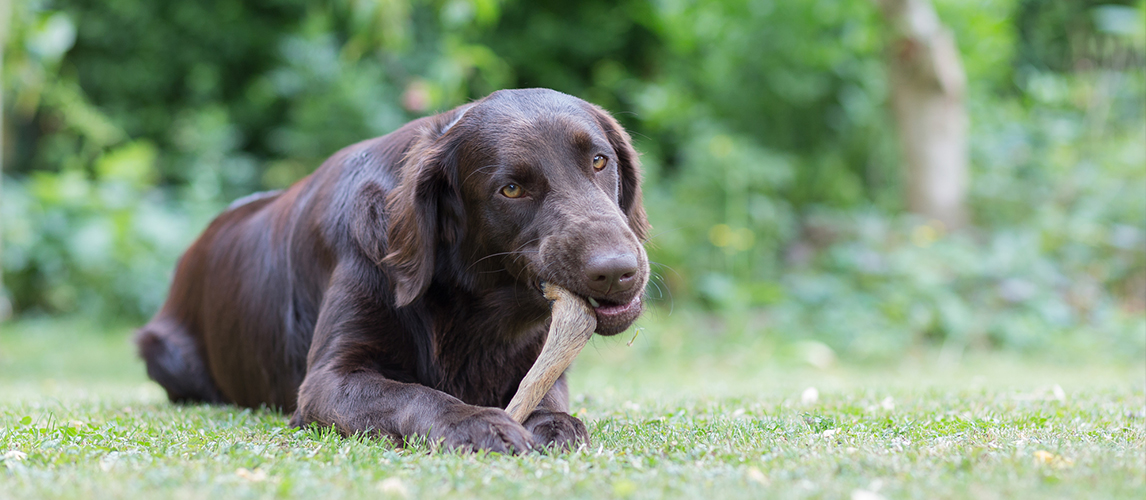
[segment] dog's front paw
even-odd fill
[[[514,454],[526,452],[532,449],[533,442],[529,431],[515,421],[503,410],[496,408],[470,407],[474,411],[457,416],[445,425],[437,432],[432,432],[430,438],[439,441],[448,448],[464,451],[475,451],[482,450],[506,454]]]
[[[589,436],[585,424],[578,419],[564,412],[554,412],[542,410],[537,410],[532,413],[523,425],[532,434],[533,440],[539,447],[569,450],[575,449],[581,445],[589,446]]]

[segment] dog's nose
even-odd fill
[[[594,256],[590,259],[585,268],[585,272],[588,287],[594,292],[603,296],[628,290],[633,286],[638,269],[638,262],[636,256],[630,252],[621,254],[603,255]]]

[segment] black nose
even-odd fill
[[[585,268],[585,273],[589,289],[602,296],[614,293],[627,291],[633,286],[638,268],[638,264],[636,256],[630,252],[621,254],[601,255],[591,257]]]

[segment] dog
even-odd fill
[[[550,282],[583,297],[594,307],[599,335],[614,335],[627,329],[641,313],[650,266],[643,245],[650,229],[642,203],[640,162],[626,131],[601,107],[549,89],[501,90],[445,113],[414,120],[390,134],[346,147],[290,188],[239,199],[215,219],[180,259],[164,306],[134,337],[150,378],[162,386],[172,402],[204,402],[275,408],[291,414],[291,426],[332,426],[343,435],[365,434],[402,443],[416,435],[452,449],[518,453],[537,447],[575,447],[590,442],[585,424],[568,413],[568,389],[563,375],[522,425],[504,411],[544,343],[551,314],[540,284]]]

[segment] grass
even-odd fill
[[[24,321],[0,327],[0,498],[423,498],[446,497],[471,498],[1145,498],[1146,490],[1146,360],[1023,358],[1005,354],[969,353],[957,358],[923,350],[883,365],[835,364],[813,357],[820,369],[800,360],[804,348],[761,339],[717,338],[719,328],[684,328],[681,324],[699,325],[683,312],[684,321],[650,318],[630,348],[625,339],[598,339],[581,355],[571,375],[574,409],[590,428],[594,446],[568,454],[509,456],[434,452],[419,444],[401,450],[384,443],[342,438],[325,431],[289,429],[282,414],[221,406],[178,406],[167,403],[158,387],[148,382],[128,343],[128,328],[103,329],[75,320]]]

